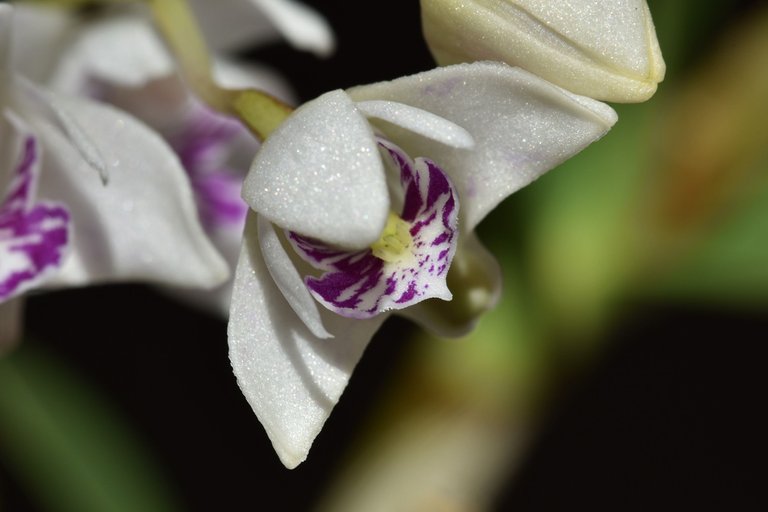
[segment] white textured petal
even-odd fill
[[[351,320],[329,313],[324,313],[324,324],[335,337],[323,340],[313,336],[296,314],[272,280],[261,255],[256,234],[255,215],[251,214],[246,229],[242,251],[236,271],[228,331],[230,358],[240,388],[265,429],[281,461],[289,468],[295,467],[305,459],[313,441],[341,395],[368,342],[380,325],[385,315],[369,320]]]
[[[49,118],[52,124],[56,125],[69,140],[73,147],[77,149],[81,156],[99,175],[105,184],[109,178],[109,170],[103,154],[81,127],[78,121],[78,113],[71,112],[64,101],[59,101],[59,96],[39,88],[29,81],[25,80],[18,80],[18,85],[28,97],[26,103],[37,103],[36,110]]]
[[[335,42],[332,30],[326,20],[319,13],[295,0],[250,0],[254,5],[259,7],[291,44],[300,49],[312,51],[321,56],[327,56],[332,53],[335,47]]]
[[[326,21],[316,12],[297,2],[286,0],[221,0],[217,1],[205,0],[190,0],[191,5],[209,44],[219,50],[230,50],[274,40],[282,36],[299,49],[311,51],[321,56],[326,56],[334,50],[335,43],[332,31]]]
[[[65,47],[73,35],[73,31],[77,28],[77,19],[67,10],[47,5],[40,5],[29,3],[21,3],[14,6],[15,13],[13,26],[14,69],[26,77],[40,83],[47,82],[59,56],[58,52],[53,50]]]
[[[255,8],[250,0],[188,0],[208,44],[214,49],[220,51],[231,51],[243,48],[247,46],[261,44],[280,39],[280,33],[267,17],[260,10]]]
[[[24,298],[16,298],[9,301],[0,303],[0,356],[11,350],[19,341],[21,335],[23,315],[23,308]]]
[[[471,230],[502,200],[604,135],[617,119],[615,112],[608,106],[592,99],[576,96],[525,71],[499,63],[483,62],[445,67],[388,82],[358,87],[348,92],[355,101],[381,99],[400,102],[432,112],[466,129],[477,143],[472,151],[451,148],[392,126],[388,127],[386,135],[413,157],[422,156],[432,159],[450,176],[459,193],[462,210],[462,228]]]
[[[378,100],[357,102],[357,107],[367,116],[395,124],[405,129],[450,146],[458,148],[471,148],[475,145],[472,136],[463,128],[454,123],[427,111],[397,102]]]
[[[273,225],[262,217],[258,218],[258,237],[261,251],[268,270],[275,283],[293,310],[315,337],[325,339],[332,337],[324,328],[317,303],[313,298],[291,259],[283,246]]]
[[[125,86],[138,87],[154,79],[170,75],[175,72],[175,65],[164,45],[148,21],[139,16],[126,15],[109,17],[101,21],[90,23],[78,33],[78,37],[70,44],[64,48],[58,60],[58,65],[49,83],[51,87],[57,90],[74,94],[83,94],[89,92],[93,79],[100,79],[112,84]]]
[[[266,140],[257,155],[243,186],[243,197],[250,206],[280,227],[348,249],[365,248],[378,239],[387,219],[389,208],[389,198],[383,164],[369,123],[343,91],[332,91],[300,107]]]
[[[59,273],[50,281],[54,284],[83,284],[97,281],[142,280],[188,287],[211,287],[224,281],[228,274],[227,265],[205,235],[199,223],[190,185],[177,157],[161,138],[129,115],[107,106],[75,98],[59,97],[57,102],[75,118],[87,139],[106,157],[110,178],[108,185],[102,183],[60,130],[45,117],[27,116],[44,145],[43,169],[39,186],[39,196],[62,202],[69,207],[75,228],[73,252]]]
[[[482,60],[495,60],[522,67],[573,92],[608,101],[630,102],[643,101],[651,96],[664,76],[665,69],[647,2],[642,0],[422,0],[422,15],[425,36],[436,59],[441,65]]]

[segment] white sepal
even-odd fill
[[[298,317],[272,279],[264,261],[257,238],[248,235],[254,233],[254,215],[250,214],[241,254],[235,273],[233,293],[228,330],[230,360],[240,388],[266,431],[278,455],[285,466],[293,469],[306,458],[312,443],[340,397],[367,344],[386,316],[382,315],[370,320],[352,320],[328,313],[323,316],[325,327],[334,335],[334,339],[319,339],[312,334]]]
[[[334,91],[325,94],[299,108],[266,140],[258,153],[244,182],[242,194],[246,202],[254,209],[282,228],[347,249],[364,248],[376,241],[383,229],[389,212],[389,197],[383,165],[371,128],[367,120],[343,91]]]

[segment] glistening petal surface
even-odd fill
[[[474,141],[471,135],[463,128],[430,112],[407,105],[390,101],[372,100],[357,103],[357,107],[367,116],[395,124],[405,129],[452,147],[471,149],[474,145]]]
[[[259,217],[257,225],[259,244],[264,261],[275,284],[279,289],[293,310],[315,337],[323,339],[333,337],[324,328],[317,304],[313,298],[283,246],[273,225],[263,217]]]
[[[607,101],[630,102],[644,101],[654,93],[665,72],[665,67],[646,0],[421,0],[424,35],[438,62],[443,65],[483,60],[494,60],[521,67],[576,93]]]
[[[265,142],[257,154],[243,185],[243,197],[251,207],[282,228],[347,249],[361,249],[376,241],[385,224],[389,209],[389,198],[383,166],[369,123],[343,91],[332,91],[298,108]]]
[[[239,386],[265,429],[281,461],[289,468],[295,467],[305,459],[313,441],[346,387],[348,380],[370,339],[381,324],[385,315],[369,320],[350,320],[327,312],[322,319],[334,339],[317,339],[297,316],[271,278],[260,252],[256,231],[255,214],[250,214],[247,223],[242,251],[235,273],[233,295],[228,329],[230,358]]]
[[[454,149],[390,125],[386,127],[385,135],[411,155],[428,155],[446,171],[459,192],[462,210],[461,228],[470,231],[502,200],[604,135],[617,119],[615,112],[606,104],[570,93],[518,68],[513,68],[500,63],[482,62],[440,68],[392,81],[357,87],[347,91],[355,101],[379,99],[399,102],[432,112],[466,129],[476,142],[473,150]]]
[[[58,101],[76,120],[91,144],[108,158],[110,182],[105,186],[70,142],[48,118],[36,117],[30,119],[43,144],[45,155],[44,172],[40,181],[39,196],[68,204],[76,229],[73,252],[62,269],[51,281],[57,284],[83,284],[97,281],[142,280],[188,287],[211,287],[226,279],[228,272],[226,264],[205,235],[199,223],[190,185],[177,157],[159,136],[129,115],[107,106],[84,100],[61,96]]]

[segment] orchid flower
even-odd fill
[[[47,77],[48,84],[58,91],[99,99],[137,117],[163,137],[175,151],[190,179],[202,224],[209,238],[231,266],[235,265],[239,253],[247,206],[240,196],[241,183],[259,146],[255,138],[238,121],[210,110],[196,97],[176,72],[174,60],[146,17],[132,10],[112,9],[79,25],[79,30],[59,45],[56,63]],[[259,65],[239,63],[218,54],[215,63],[214,75],[218,83],[229,88],[257,88],[288,102],[294,101],[289,88],[277,74]],[[176,290],[164,288],[178,298],[224,316],[228,314],[231,284],[230,280],[213,290]],[[49,25],[67,26],[66,19],[74,17],[65,11],[21,4],[18,9],[22,15],[21,24],[25,29]]]
[[[2,105],[0,133],[4,151],[0,167],[0,319],[0,345],[14,342],[18,332],[21,297],[26,291],[42,287],[69,286],[125,280],[139,280],[177,286],[211,288],[228,278],[228,267],[206,236],[199,222],[190,185],[175,153],[150,129],[128,114],[97,102],[52,92],[17,74],[11,66],[11,43],[14,7],[0,3],[0,101]]]
[[[652,96],[665,75],[665,65],[661,54],[649,8],[644,0],[421,0],[423,31],[428,44],[438,63],[442,65],[491,59],[521,67],[573,92],[606,101],[627,102],[641,102]]]
[[[472,327],[478,315],[494,305],[500,285],[499,267],[472,232],[481,220],[505,198],[604,135],[617,119],[613,109],[597,101],[570,93],[518,68],[486,62],[445,67],[392,81],[328,93],[300,107],[264,142],[244,183],[243,196],[252,209],[247,220],[242,250],[236,270],[229,326],[230,359],[240,387],[264,427],[284,465],[293,468],[305,459],[312,443],[336,403],[371,337],[390,314],[401,314],[442,335],[460,335]]]

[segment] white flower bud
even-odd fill
[[[666,70],[646,0],[421,0],[424,35],[434,56],[440,65],[483,60],[494,60],[521,67],[575,93],[606,101],[623,102],[640,102],[652,97]]]

